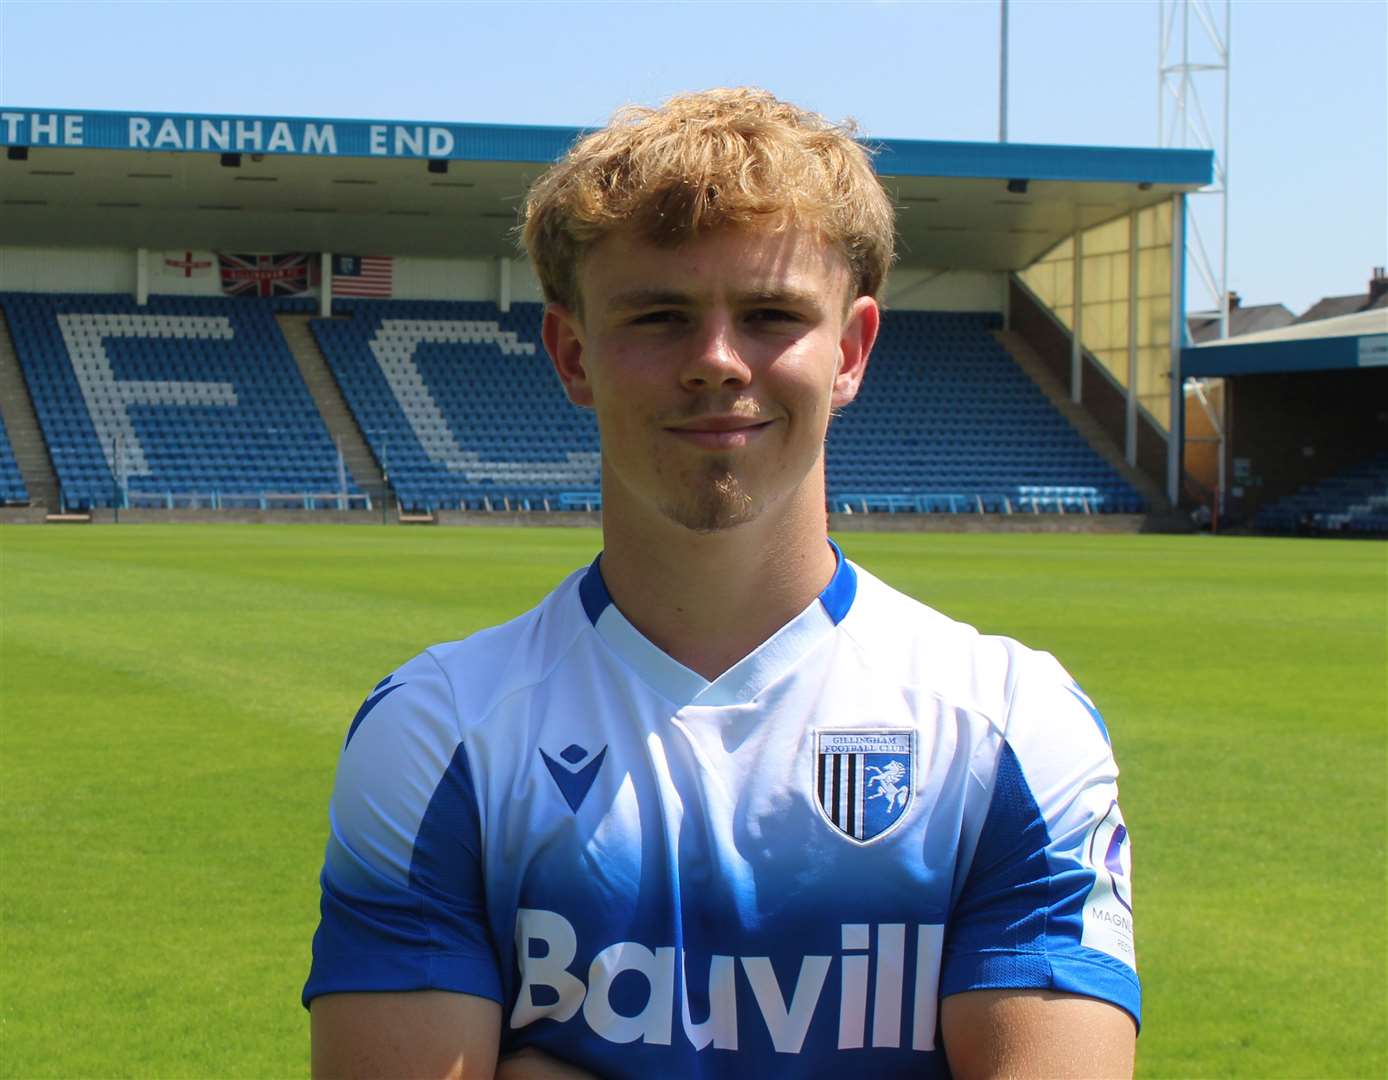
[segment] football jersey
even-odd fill
[[[426,651],[378,683],[349,725],[332,796],[319,925],[304,1001],[329,992],[439,990],[476,994],[501,1003],[503,1054],[530,1044],[602,1076],[949,1075],[937,1019],[944,996],[982,988],[1039,988],[1105,999],[1140,1017],[1133,940],[1128,833],[1117,805],[1116,768],[1100,713],[1054,658],[951,620],[880,582],[838,554],[837,572],[820,597],[757,649],[711,682],[650,643],[610,601],[597,559],[517,620]]]

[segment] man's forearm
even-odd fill
[[[502,1058],[499,1062],[496,1073],[496,1080],[597,1080],[592,1074],[533,1048],[525,1048]]]

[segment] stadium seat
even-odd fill
[[[22,504],[29,502],[29,495],[19,470],[3,419],[0,419],[0,503],[15,504]]]
[[[538,343],[539,304],[517,304],[505,313],[489,302],[335,300],[334,317],[310,324],[352,411],[407,509],[525,505],[566,509],[596,504],[599,466],[598,435],[590,415],[573,409],[565,399]],[[1000,320],[992,314],[891,312],[884,317],[883,330],[860,398],[831,425],[827,448],[829,507],[896,513],[1039,511],[1089,513],[1141,510],[1143,500],[1068,424],[990,335]]]
[[[146,307],[119,295],[0,293],[13,332],[17,354],[57,473],[63,503],[70,508],[141,504],[214,506],[227,500],[262,501],[268,493],[333,493],[340,488],[337,452],[273,317],[280,303],[242,298],[151,297]],[[360,494],[348,476],[345,492]]]
[[[1388,453],[1378,453],[1303,488],[1260,509],[1255,518],[1255,525],[1261,530],[1280,533],[1312,532],[1375,535],[1388,534]]]

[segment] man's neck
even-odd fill
[[[822,498],[771,509],[753,521],[711,533],[697,533],[664,518],[609,510],[604,515],[604,549],[600,571],[617,608],[647,639],[688,668],[711,680],[744,658],[807,607],[829,582],[835,572],[835,555],[828,544]]]

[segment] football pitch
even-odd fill
[[[281,1077],[307,1074],[307,1017],[298,1002],[317,916],[318,880],[334,760],[357,704],[377,681],[420,649],[519,614],[599,549],[596,531],[289,526],[129,526],[0,528],[0,1075],[8,1077]],[[1388,1074],[1388,544],[1197,537],[844,534],[845,553],[888,582],[952,616],[1055,653],[1102,708],[1119,755],[1123,809],[1134,839],[1136,921],[1145,1010],[1137,1072],[1144,1077],[1376,1077]]]

